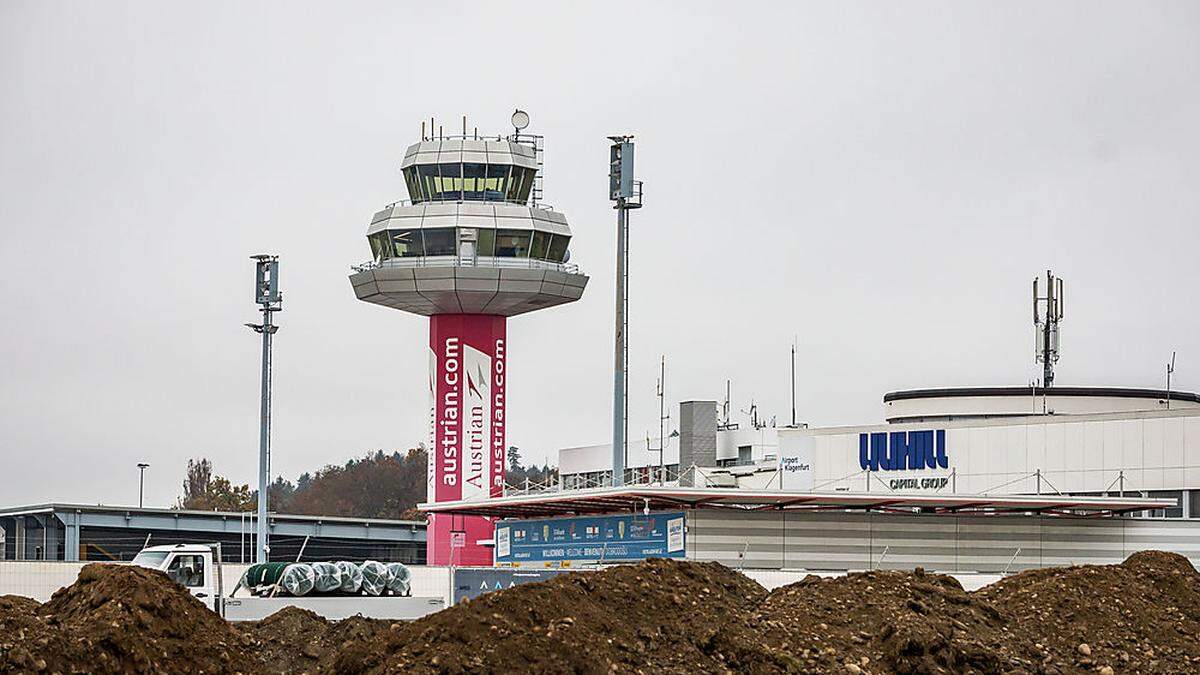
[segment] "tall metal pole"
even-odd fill
[[[795,384],[795,364],[796,346],[794,341],[791,348],[791,426],[796,428]]]
[[[278,281],[278,257],[271,255],[257,255],[251,257],[257,261],[255,302],[260,305],[263,316],[262,324],[246,324],[249,328],[262,335],[262,356],[259,455],[259,469],[256,540],[256,563],[266,563],[269,559],[268,489],[270,470],[270,408],[272,361],[271,356],[272,338],[278,327],[273,324],[272,313],[281,310],[281,297]]]
[[[634,146],[631,135],[619,136],[610,136],[610,200],[614,202],[617,213],[616,289],[613,417],[613,437],[612,441],[613,465],[612,486],[623,486],[627,451],[628,387],[628,210],[641,207],[641,183],[634,180]]]
[[[665,355],[662,355],[660,363],[660,374],[658,391],[660,406],[660,432],[659,453],[660,457],[659,468],[659,483],[665,483],[665,445],[667,441],[665,422],[667,418],[665,411]]]
[[[144,470],[150,466],[148,463],[138,463],[139,473],[139,500],[138,504],[139,508],[143,508],[144,486]]]
[[[1175,368],[1175,362],[1176,352],[1173,350],[1171,361],[1166,366],[1166,408],[1170,411],[1171,403],[1171,378]]]
[[[257,541],[258,545],[256,561],[263,564],[269,561],[268,522],[267,516],[268,508],[268,486],[270,470],[270,412],[271,376],[272,311],[264,305],[263,311],[261,392],[260,413],[258,503]]]
[[[612,486],[623,486],[625,463],[625,400],[627,343],[625,330],[627,305],[626,286],[627,211],[625,207],[626,200],[623,196],[617,200],[617,244],[615,316],[615,337],[612,447],[613,457],[613,469]]]

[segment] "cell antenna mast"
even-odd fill
[[[273,313],[281,310],[281,295],[278,282],[279,264],[277,256],[264,254],[252,256],[256,263],[255,301],[263,315],[263,324],[244,324],[249,328],[262,335],[262,361],[260,415],[259,478],[257,512],[257,562],[266,563],[269,559],[268,526],[268,488],[270,469],[270,419],[272,355],[272,339],[279,327],[272,322]]]
[[[627,452],[628,412],[627,394],[628,390],[628,233],[629,211],[642,207],[642,183],[634,178],[634,144],[631,135],[610,136],[610,198],[617,213],[616,296],[612,455],[613,459],[612,486],[623,486]]]
[[[796,395],[795,397],[796,373],[795,361],[796,353],[796,341],[794,338],[791,348],[791,427],[796,427]]]
[[[735,422],[731,422],[731,380],[727,379],[726,384],[726,395],[721,407],[721,420],[718,426],[718,430],[733,430],[739,428],[739,424]]]
[[[1043,364],[1043,385],[1046,389],[1052,386],[1054,378],[1054,365],[1058,362],[1060,354],[1059,338],[1060,340],[1059,324],[1063,318],[1064,296],[1062,279],[1054,276],[1051,270],[1047,270],[1045,294],[1043,296],[1039,289],[1039,278],[1033,279],[1033,314],[1035,329],[1035,361]]]
[[[665,408],[665,354],[660,359],[660,375],[657,383],[656,392],[659,403],[659,416],[660,430],[658,449],[659,458],[658,479],[659,484],[665,482],[665,447],[667,440],[666,424],[670,417]]]
[[[1166,407],[1169,411],[1171,402],[1171,379],[1175,369],[1176,352],[1173,350],[1170,362],[1166,364]]]

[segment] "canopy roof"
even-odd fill
[[[805,492],[644,485],[523,494],[478,501],[460,501],[420,504],[418,509],[430,513],[515,518],[600,514],[686,508],[717,508],[750,511],[786,510],[790,511],[859,510],[894,512],[1029,514],[1105,516],[1134,511],[1177,507],[1176,499],[1133,497],[1094,497],[1059,495],[965,495],[909,494],[893,492]]]

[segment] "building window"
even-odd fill
[[[542,260],[546,258],[548,247],[548,241],[551,235],[545,232],[536,230],[533,232],[532,245],[530,251],[530,257],[536,259]]]
[[[492,165],[483,163],[446,163],[413,166],[403,171],[412,202],[431,201],[496,201],[505,200],[526,202],[537,171],[505,164]]]
[[[509,165],[487,165],[485,173],[486,177],[483,190],[485,200],[503,200],[506,194],[511,166]]]
[[[508,200],[522,203],[526,202],[533,184],[533,179],[536,172],[532,169],[514,166],[512,169],[512,175],[509,183]]]
[[[407,230],[405,231],[390,231],[391,245],[391,251],[388,251],[388,257],[415,257],[424,255],[423,251],[421,230]]]
[[[437,184],[439,180],[438,175],[438,165],[422,165],[417,167],[420,185],[421,197],[424,200],[431,200],[439,198],[438,193]]]
[[[467,200],[480,201],[485,199],[485,182],[486,164],[464,163],[462,166],[462,181],[463,198]]]
[[[548,259],[555,262],[565,262],[566,255],[570,237],[565,235],[555,234],[552,238],[549,246]]]
[[[1180,491],[1149,491],[1145,495],[1150,498],[1154,498],[1173,499],[1177,501],[1177,506],[1164,509],[1156,509],[1144,512],[1146,516],[1156,518],[1183,518],[1182,500],[1185,495]]]
[[[422,201],[424,198],[421,192],[420,183],[417,173],[417,167],[413,166],[404,170],[403,173],[410,198],[414,203]]]
[[[738,452],[737,465],[748,465],[753,463],[752,454],[752,446],[738,446]]]
[[[495,257],[511,257],[526,258],[529,254],[531,232],[527,230],[497,230],[495,241]]]
[[[392,257],[390,243],[389,233],[385,231],[368,236],[373,258],[374,260],[378,261]]]
[[[425,256],[447,256],[456,254],[456,232],[454,228],[433,228],[420,231],[424,240]]]
[[[480,228],[477,234],[477,254],[482,257],[490,257],[494,256],[496,231],[494,229]]]

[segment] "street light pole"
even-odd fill
[[[143,508],[144,484],[144,475],[145,469],[151,466],[147,463],[138,463],[137,466],[139,469],[139,500],[138,504],[139,508]]]

